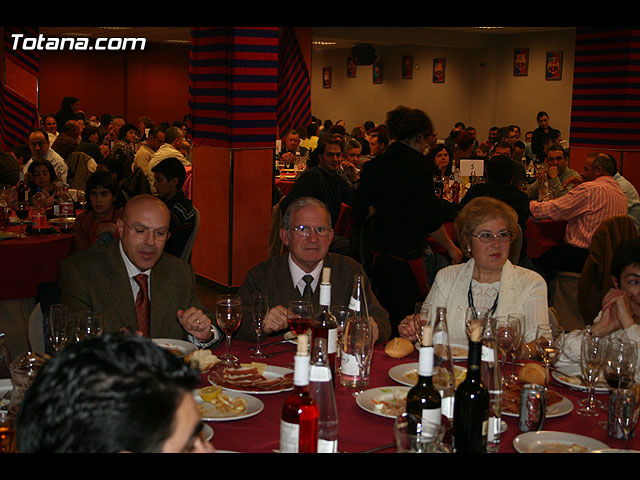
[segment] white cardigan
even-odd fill
[[[537,325],[543,324],[549,325],[549,317],[547,299],[547,287],[543,278],[537,273],[531,270],[513,265],[507,260],[502,270],[497,308],[494,316],[505,316],[511,313],[525,314],[525,327],[524,342],[534,341]],[[430,291],[424,303],[430,305],[432,310],[431,314],[434,319],[435,308],[444,306],[447,310],[447,320],[450,344],[466,345],[468,341],[465,330],[465,317],[468,306],[468,292],[475,264],[474,260],[470,259],[467,263],[445,267],[438,272]]]

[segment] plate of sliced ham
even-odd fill
[[[270,394],[293,390],[293,370],[282,367],[267,365],[264,369],[251,365],[247,365],[227,366],[218,364],[212,368],[208,376],[208,381],[213,385],[218,385],[228,390],[245,393],[256,394]]]

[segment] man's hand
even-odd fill
[[[209,340],[212,337],[211,324],[210,320],[203,311],[194,307],[191,307],[185,311],[183,310],[178,310],[177,315],[178,320],[186,331],[194,337],[201,341]]]
[[[266,334],[271,334],[271,333],[286,329],[288,326],[288,311],[286,307],[279,305],[269,309],[269,310],[265,318],[263,332]]]
[[[577,176],[572,176],[564,181],[562,185],[562,187],[566,189],[569,185],[573,185],[573,188],[581,183],[582,183],[582,178]]]

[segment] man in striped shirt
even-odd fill
[[[603,221],[611,217],[627,214],[627,198],[613,177],[616,171],[615,166],[608,155],[596,153],[586,157],[582,176],[585,181],[563,196],[547,202],[530,201],[530,210],[533,218],[538,220],[547,219],[568,221],[564,244],[552,248],[533,261],[536,267],[549,281],[554,270],[580,273],[588,256],[592,237],[595,231]]]

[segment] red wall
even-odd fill
[[[102,53],[60,52],[45,51],[40,54],[39,102],[41,114],[58,112],[63,96],[73,96],[79,98],[81,108],[87,115],[118,114],[134,124],[141,115],[149,115],[156,122],[181,120],[188,112],[189,90],[189,46],[148,44],[143,52],[106,52]]]

